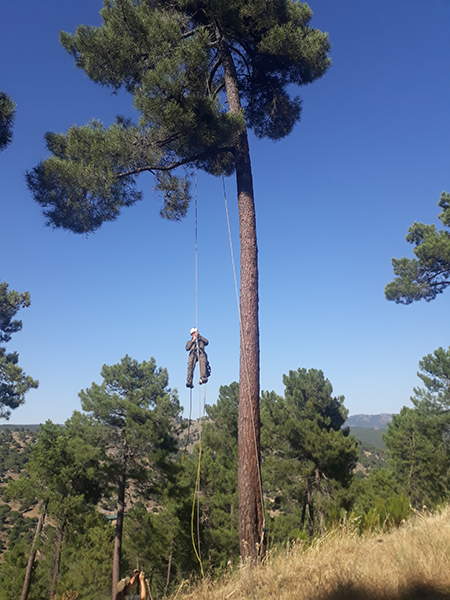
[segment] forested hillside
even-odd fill
[[[28,572],[28,598],[37,600],[51,593],[57,598],[108,599],[118,520],[122,511],[120,574],[130,573],[136,565],[145,570],[152,598],[157,599],[172,591],[193,574],[219,574],[240,562],[237,529],[237,463],[239,384],[222,385],[216,404],[205,406],[205,419],[193,422],[180,418],[178,398],[167,386],[167,372],[151,361],[140,364],[126,356],[118,365],[103,368],[104,383],[84,390],[80,395],[83,412],[76,412],[63,426],[47,422],[37,432],[1,430],[1,468],[2,562],[0,568],[0,600],[20,595]],[[367,442],[359,443],[344,424],[347,416],[343,397],[334,397],[331,384],[318,369],[299,369],[284,376],[285,396],[263,391],[261,399],[262,476],[267,538],[271,550],[289,542],[314,540],[342,522],[352,522],[358,532],[395,528],[416,507],[436,505],[447,498],[447,488],[442,486],[431,493],[420,450],[422,419],[415,421],[416,456],[411,456],[407,473],[402,469],[408,454],[395,450],[401,441],[403,412],[388,425],[385,452]]]

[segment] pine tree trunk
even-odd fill
[[[53,573],[50,592],[50,600],[54,600],[56,593],[56,589],[57,583],[60,567],[60,563],[63,540],[65,528],[64,522],[59,528],[57,538],[55,553],[55,560]]]
[[[239,216],[241,280],[240,309],[241,330],[240,334],[240,379],[238,437],[238,462],[239,534],[241,558],[254,560],[265,555],[266,545],[264,533],[264,519],[261,476],[260,471],[260,427],[259,384],[260,368],[258,299],[258,254],[256,232],[256,221],[251,164],[247,133],[245,127],[236,136],[234,149],[236,170]],[[230,112],[238,113],[242,112],[235,66],[226,42],[222,38],[220,45],[225,76],[226,93]]]
[[[166,598],[169,587],[171,575],[172,560],[173,552],[173,540],[172,538],[171,546],[171,550],[169,556],[167,573],[166,584],[164,595]]]
[[[117,514],[115,534],[114,552],[113,557],[112,588],[112,600],[116,600],[117,592],[117,585],[120,579],[120,565],[124,517],[125,505],[125,496],[126,472],[124,468],[119,481],[118,495]]]
[[[314,503],[313,498],[312,483],[309,477],[307,477],[308,502],[309,516],[309,522],[308,531],[309,537],[314,537]]]
[[[321,491],[320,474],[319,470],[316,466],[315,473],[315,485],[317,493],[317,509],[319,524],[319,532],[322,537],[324,533],[324,526],[323,528],[324,520],[324,515],[322,505],[322,496]]]
[[[31,576],[37,550],[38,541],[43,528],[45,517],[45,510],[39,517],[35,532],[33,543],[30,551],[21,595],[21,600],[27,600],[29,592],[31,581]]]
[[[301,516],[300,525],[300,530],[302,531],[304,530],[306,514],[306,510],[308,503],[308,497],[307,488],[305,488],[303,495],[303,503]]]
[[[234,506],[233,495],[234,491],[233,491],[231,496],[230,511],[230,522],[231,538],[233,539],[235,534],[234,529]],[[233,546],[231,546],[230,557],[231,565],[235,564],[234,563],[234,557]]]

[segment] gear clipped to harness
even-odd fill
[[[185,348],[188,353],[188,362],[186,387],[193,388],[193,376],[196,364],[199,362],[199,368],[200,374],[199,385],[206,384],[211,373],[211,369],[205,349],[205,347],[209,344],[208,340],[199,334],[198,329],[194,327],[190,331],[191,338],[186,344]]]

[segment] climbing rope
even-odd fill
[[[190,439],[190,433],[192,414],[192,387],[190,390],[190,406],[189,413],[188,430],[185,447],[184,453],[183,460],[185,460],[185,458]]]
[[[226,214],[230,247],[236,296],[238,310],[239,324],[241,340],[241,345],[242,349],[246,375],[248,392],[250,393],[250,382],[244,334],[242,323],[239,296],[232,240],[227,198],[226,192],[225,179],[223,175],[222,176],[223,190]],[[261,472],[259,460],[256,460],[257,466],[262,513],[263,519],[260,543],[258,550],[258,555],[262,547],[265,535],[265,511]],[[252,425],[256,458],[258,454],[257,449],[257,443],[255,423],[253,405],[249,396],[249,401],[251,409]]]
[[[195,487],[192,506],[191,519],[191,536],[193,548],[200,565],[202,579],[204,576],[201,555],[200,532],[200,507],[199,503],[200,481],[201,458],[202,452],[202,421],[201,398],[201,391],[199,386],[199,422],[200,426],[199,441],[199,450],[197,470]],[[195,166],[195,188],[194,201],[195,233],[195,295],[196,315],[195,326],[198,331],[198,187],[197,164]],[[195,512],[197,506],[197,546],[195,540],[194,530]],[[198,341],[198,337],[196,340],[197,362],[200,369],[200,354]],[[189,431],[190,431],[192,407],[192,387],[190,390],[190,404]],[[205,405],[206,403],[206,384],[205,386]]]
[[[197,214],[198,216],[197,201],[198,192],[197,173],[197,162],[195,165],[195,286],[196,308],[196,317],[195,326],[198,330],[198,221]],[[198,342],[197,347],[198,349]]]
[[[199,503],[200,481],[201,458],[202,454],[202,420],[203,416],[201,410],[201,391],[199,387],[199,405],[200,423],[199,446],[199,451],[197,471],[196,482],[191,515],[191,537],[194,550],[200,565],[202,579],[204,576],[201,556],[200,533],[200,510]],[[198,550],[195,541],[194,530],[195,512],[197,506],[197,536]],[[205,385],[204,394],[204,406],[206,403],[206,387]]]

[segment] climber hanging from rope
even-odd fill
[[[197,328],[193,327],[190,331],[191,339],[186,344],[186,351],[189,352],[188,360],[187,377],[186,387],[193,388],[193,375],[196,363],[199,362],[200,379],[199,384],[206,384],[211,373],[211,369],[209,363],[207,355],[204,349],[207,344],[208,346],[208,340],[200,335]]]

